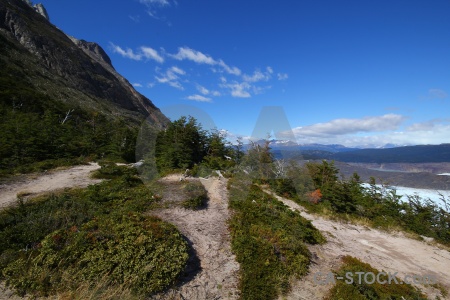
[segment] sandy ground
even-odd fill
[[[325,219],[321,217],[306,213],[304,209],[293,201],[271,194],[293,210],[298,211],[306,218],[311,220],[312,224],[324,234],[328,242],[323,245],[309,246],[310,251],[313,255],[313,261],[308,275],[293,284],[292,292],[281,299],[321,299],[333,285],[323,285],[317,284],[314,275],[319,272],[327,274],[341,265],[340,259],[342,256],[349,255],[369,264],[378,270],[393,273],[398,272],[397,276],[402,279],[407,275],[434,275],[440,283],[444,285],[446,289],[450,291],[450,252],[428,243],[408,238],[401,233],[393,234],[361,226],[342,223]],[[442,299],[450,299],[450,297],[444,298],[438,290],[429,286],[417,285],[431,300],[438,296]]]
[[[187,210],[180,207],[175,207],[161,210],[151,213],[177,226],[192,247],[191,254],[191,259],[188,265],[187,275],[177,287],[155,298],[160,299],[238,299],[238,279],[239,265],[231,251],[230,238],[227,223],[229,217],[228,204],[228,195],[225,179],[212,178],[208,180],[200,179],[208,192],[209,200],[206,208],[198,211]],[[170,181],[178,181],[180,176],[171,176],[164,179]]]
[[[32,174],[24,176],[18,181],[4,183],[0,185],[0,208],[15,203],[18,193],[24,194],[28,197],[55,190],[71,187],[83,187],[100,182],[100,180],[90,178],[90,173],[95,170],[99,169],[101,167],[96,163],[91,163],[88,165],[82,165],[63,170],[56,170],[50,171],[44,174]]]

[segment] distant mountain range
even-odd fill
[[[327,145],[319,144],[297,144],[291,141],[281,141],[273,140],[269,143],[276,158],[311,159],[309,160],[325,159],[346,162],[375,163],[416,163],[439,162],[450,162],[450,144],[432,145],[399,146],[388,144],[383,147],[375,148],[351,148],[336,144]]]

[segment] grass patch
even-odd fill
[[[411,285],[404,282],[397,278],[398,284],[393,281],[389,284],[389,280],[387,275],[379,278],[381,282],[386,282],[386,284],[380,284],[377,279],[373,284],[368,284],[362,279],[360,284],[359,282],[357,272],[372,273],[376,276],[381,272],[372,267],[368,264],[362,262],[356,258],[349,256],[342,257],[343,263],[344,263],[339,270],[335,272],[335,278],[339,277],[346,278],[346,273],[350,272],[353,276],[353,283],[348,284],[343,280],[336,280],[336,284],[332,288],[324,299],[328,300],[351,299],[359,300],[360,299],[412,299],[423,300],[428,299],[418,289]],[[367,281],[371,282],[373,280],[369,275]]]
[[[278,296],[287,292],[290,288],[290,278],[295,277],[299,278],[307,272],[310,261],[310,253],[304,243],[315,244],[325,242],[325,239],[318,230],[314,228],[310,221],[306,220],[297,213],[290,210],[283,204],[262,191],[259,187],[241,178],[234,178],[229,180],[230,198],[230,206],[233,210],[233,216],[230,222],[232,241],[232,249],[241,267],[240,286],[242,299],[274,299]]]
[[[143,217],[142,213],[156,206],[160,197],[151,192],[134,173],[136,170],[105,165],[99,173],[111,179],[84,189],[69,189],[62,192],[39,197],[26,201],[19,199],[16,206],[12,206],[0,211],[0,279],[4,280],[20,294],[45,295],[59,294],[64,295],[72,295],[79,292],[85,295],[91,294],[94,298],[113,299],[119,290],[129,291],[131,295],[147,295],[161,290],[173,284],[184,268],[188,257],[187,246],[180,233],[171,225],[153,217]]]

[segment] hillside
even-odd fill
[[[127,80],[115,71],[110,59],[105,52],[99,45],[70,37],[56,27],[22,0],[0,0],[0,28],[2,43],[1,53],[2,77],[6,75],[31,86],[37,91],[56,99],[68,103],[76,103],[88,107],[102,109],[106,112],[119,113],[137,118],[151,116],[155,124],[159,125],[164,124],[167,120],[149,99],[138,93]]]
[[[383,149],[363,149],[345,152],[336,153],[331,156],[334,160],[346,162],[377,163],[420,163],[443,162],[450,162],[450,144],[442,144],[440,145],[426,145],[408,146]]]
[[[41,161],[59,159],[68,159],[84,156],[104,157],[113,155],[129,160],[134,160],[134,142],[138,127],[146,117],[154,127],[162,128],[169,121],[151,101],[136,91],[128,81],[115,71],[110,59],[100,45],[70,37],[49,22],[43,5],[32,7],[29,3],[21,0],[0,0],[0,129],[2,133],[0,140],[0,161],[1,169],[16,169],[22,166]]]

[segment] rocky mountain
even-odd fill
[[[149,116],[155,126],[161,127],[169,121],[152,102],[144,96],[137,92],[127,80],[115,71],[110,59],[102,48],[97,44],[70,37],[49,22],[48,14],[42,4],[33,5],[29,0],[0,0],[0,35],[2,47],[0,59],[2,66],[6,65],[11,72],[10,76],[15,76],[26,82],[37,91],[63,102],[80,105],[85,108],[98,111],[114,118],[118,116],[138,122]]]
[[[114,69],[110,59],[100,45],[71,37],[67,35],[51,23],[44,7],[40,4],[33,5],[29,0],[0,0],[0,175],[44,170],[61,165],[69,165],[92,160],[107,159],[131,162],[136,159],[136,143],[139,130],[145,119],[153,129],[164,128],[169,121],[151,101],[136,91],[130,83]]]

